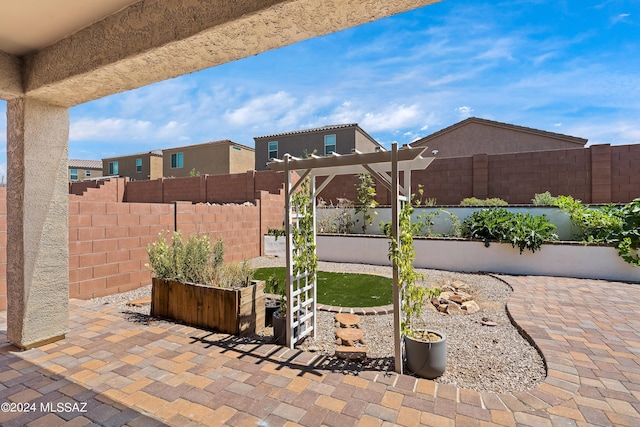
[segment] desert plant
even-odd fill
[[[481,239],[488,248],[491,241],[506,242],[511,243],[514,248],[518,247],[521,254],[526,248],[534,252],[540,249],[543,242],[558,239],[555,233],[556,227],[548,221],[545,215],[535,216],[529,214],[513,213],[503,208],[482,209],[472,213],[463,223],[463,236],[475,239]]]
[[[355,224],[353,217],[354,206],[352,202],[345,198],[338,198],[338,202],[335,208],[332,202],[328,207],[325,201],[320,199],[318,207],[323,213],[322,215],[318,215],[317,228],[319,233],[350,234]]]
[[[374,197],[376,197],[375,182],[372,176],[369,173],[357,174],[358,181],[355,185],[356,188],[357,200],[359,204],[356,208],[355,213],[362,213],[363,219],[362,229],[365,234],[368,226],[372,224],[373,220],[373,217],[371,212],[378,204]]]
[[[223,265],[224,261],[224,243],[221,237],[219,237],[214,244],[213,251],[213,265],[214,269],[216,269]]]
[[[208,283],[211,279],[213,271],[213,266],[211,258],[211,248],[210,241],[208,236],[191,235],[185,243],[181,232],[173,232],[171,245],[169,245],[163,233],[159,234],[158,240],[150,245],[147,249],[150,262],[146,265],[157,278],[195,283]]]
[[[223,264],[224,256],[224,245],[221,238],[217,239],[212,250],[210,239],[208,235],[192,234],[185,243],[181,232],[173,232],[171,245],[168,243],[164,233],[160,233],[157,241],[147,247],[149,262],[146,266],[158,279],[173,280],[188,283],[194,283],[224,287],[237,287],[248,286],[253,275],[253,271],[247,262]]]
[[[548,191],[547,191],[543,193],[537,193],[535,194],[533,200],[532,198],[532,203],[537,206],[554,206],[557,200],[557,197],[552,196],[550,192]]]
[[[507,202],[499,198],[494,198],[480,199],[473,197],[469,198],[465,198],[460,202],[460,206],[507,206],[508,204]]]
[[[246,260],[240,263],[234,262],[224,264],[215,271],[214,284],[219,287],[226,288],[236,288],[249,286],[253,277],[254,271]]]

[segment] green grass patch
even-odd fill
[[[348,273],[338,273],[319,271],[318,276],[317,295],[318,303],[344,307],[370,307],[391,304],[393,300],[392,291],[392,279],[382,276]],[[285,287],[285,267],[280,267],[256,269],[254,276],[254,280],[266,280],[271,276],[275,277],[279,287]]]

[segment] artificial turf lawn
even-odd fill
[[[317,295],[318,303],[322,304],[346,307],[370,307],[392,304],[392,279],[380,276],[373,275],[346,273],[338,273],[319,271],[317,275]],[[284,287],[285,281],[285,267],[280,267],[256,269],[254,276],[254,280],[267,280],[270,276],[274,276],[278,282],[278,286]]]

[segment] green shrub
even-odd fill
[[[525,248],[534,252],[539,249],[544,241],[557,240],[556,227],[548,221],[545,215],[539,216],[510,212],[503,208],[491,208],[478,210],[470,215],[463,223],[463,236],[482,240],[488,247],[491,241],[506,242],[511,243],[514,248],[518,247],[521,254]]]
[[[249,286],[253,277],[254,271],[250,266],[248,262],[244,261],[240,263],[230,263],[224,264],[216,270],[214,280],[215,285],[224,288],[231,288],[244,287]]]
[[[561,209],[569,214],[572,222],[581,230],[581,237],[585,242],[606,243],[615,244],[619,255],[627,262],[636,266],[640,266],[640,199],[636,199],[626,205],[619,207],[612,205],[605,206],[600,209],[593,209],[583,205],[580,200],[576,200],[570,196],[559,196],[556,205]]]
[[[222,239],[217,239],[212,250],[210,239],[208,235],[191,235],[185,243],[181,232],[173,232],[172,241],[170,245],[163,233],[159,234],[158,240],[147,247],[149,262],[146,266],[158,279],[173,280],[188,283],[195,283],[225,287],[249,286],[253,274],[247,263],[233,263],[223,264],[224,254],[224,245]]]
[[[597,210],[584,205],[578,200],[570,196],[558,196],[555,205],[565,212],[568,213],[573,224],[577,226],[581,231],[581,235],[577,236],[586,242],[601,243],[612,243],[618,240],[617,235],[621,231],[623,223],[619,209],[614,205],[609,205]]]
[[[624,220],[619,234],[618,250],[621,257],[627,262],[636,266],[640,266],[640,198],[634,200],[630,203],[620,208],[620,214]]]
[[[557,197],[552,196],[550,192],[548,191],[547,191],[543,193],[539,193],[535,194],[533,200],[532,198],[532,203],[537,206],[555,206],[557,199]]]
[[[508,204],[507,202],[499,198],[494,198],[480,199],[473,197],[469,198],[465,198],[460,202],[460,206],[507,206]]]

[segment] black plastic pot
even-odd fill
[[[276,343],[282,345],[286,345],[286,316],[281,316],[281,310],[277,309],[272,315],[271,317],[273,329],[274,339]]]
[[[272,318],[274,313],[278,310],[280,306],[279,301],[272,299],[267,298],[265,301],[265,327],[269,327],[273,325]]]
[[[416,339],[406,336],[404,338],[406,363],[409,370],[421,378],[432,379],[440,376],[446,371],[446,359],[447,355],[446,348],[446,335],[438,331],[428,331],[436,334],[440,336],[442,340],[429,342]]]

